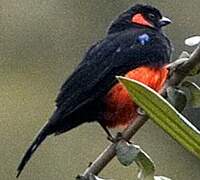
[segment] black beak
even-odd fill
[[[160,19],[159,23],[160,27],[165,26],[171,23],[172,22],[169,18],[165,17],[162,17],[162,19]]]

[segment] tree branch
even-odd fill
[[[175,63],[176,61],[172,63],[169,67],[176,67],[174,71],[172,73],[170,77],[170,78],[165,85],[163,93],[169,86],[176,86],[180,84],[184,79],[186,77],[189,75],[191,70],[198,65],[200,65],[200,46],[198,46],[193,52],[190,57],[190,58],[180,65],[179,63],[177,64]],[[115,154],[116,143],[112,143],[103,151],[91,165],[87,168],[83,174],[83,175],[77,177],[77,179],[82,180],[88,180],[91,174],[98,175],[109,162],[114,158],[116,153]],[[122,133],[123,138],[126,140],[130,140],[137,131],[144,125],[148,118],[146,115],[138,115],[135,121],[125,129]]]

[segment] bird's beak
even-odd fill
[[[169,18],[165,17],[162,17],[162,20],[161,18],[159,22],[160,26],[160,27],[165,26],[171,23],[172,22]]]

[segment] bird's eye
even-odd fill
[[[148,15],[149,19],[154,20],[156,17],[154,14],[150,13]]]

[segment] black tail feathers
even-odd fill
[[[63,117],[62,111],[60,111],[56,110],[53,114],[51,118],[47,122],[41,129],[38,134],[35,138],[30,146],[25,153],[17,169],[17,173],[16,177],[18,178],[20,175],[25,166],[39,146],[46,138],[49,135],[55,133],[53,134],[57,135],[70,130],[84,122],[80,121],[74,120],[67,121],[69,122],[67,124],[66,121],[65,117]]]
[[[32,143],[25,153],[17,169],[18,172],[17,173],[16,177],[18,178],[25,166],[39,146],[46,138],[50,133],[49,134],[48,128],[48,124],[49,123],[45,124],[43,128],[39,131],[38,135],[37,135]]]

